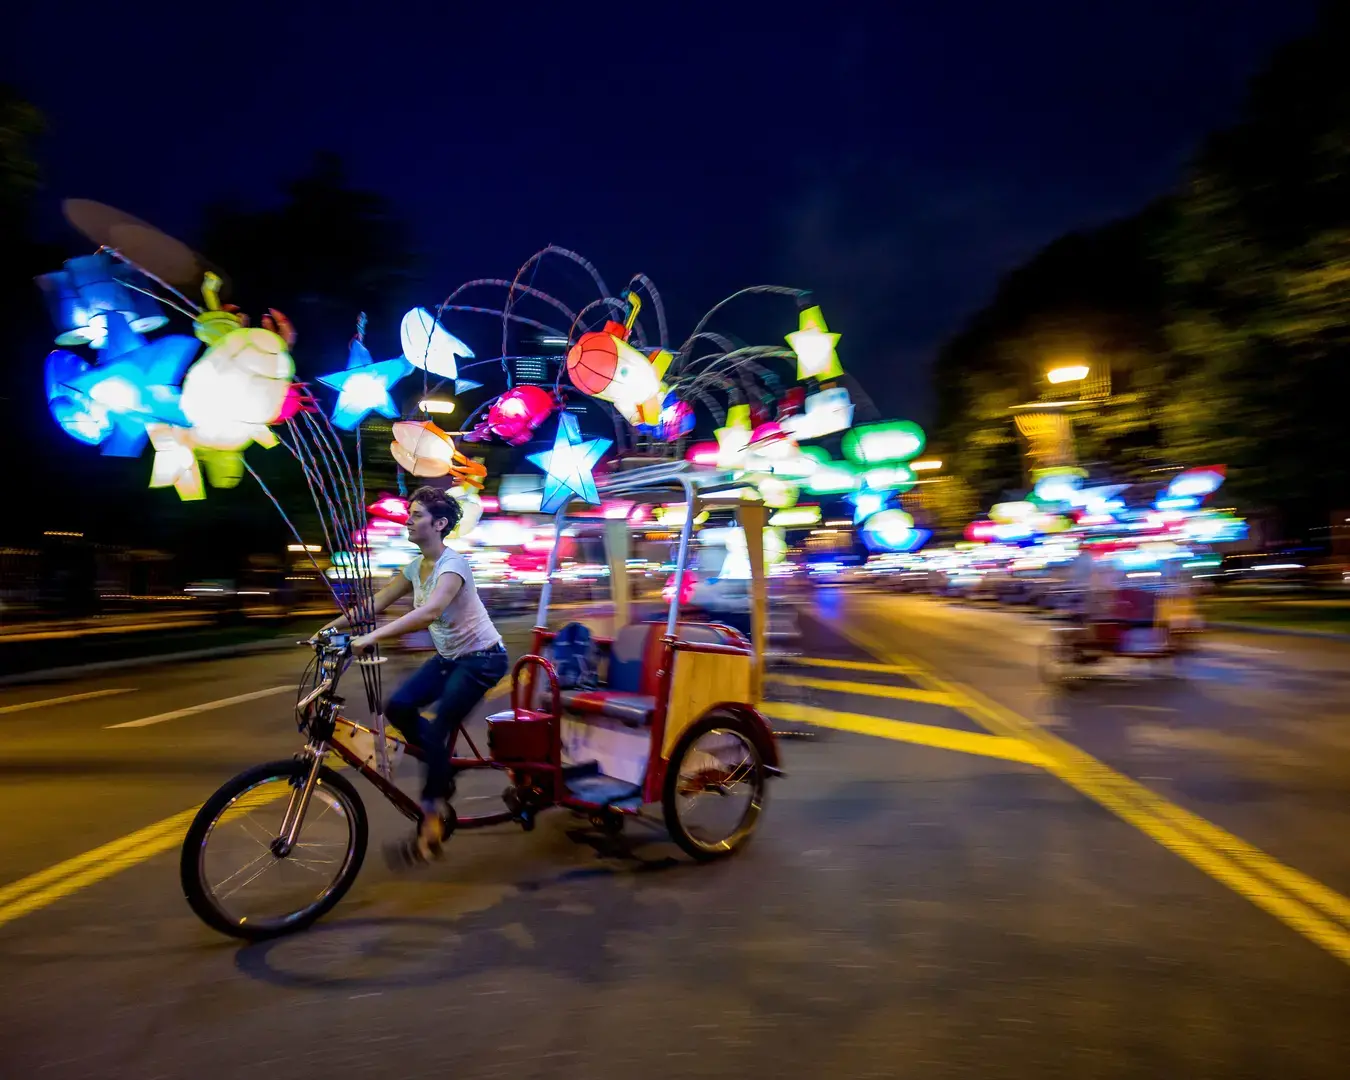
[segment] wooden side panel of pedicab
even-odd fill
[[[681,736],[712,706],[724,702],[752,702],[752,664],[750,655],[675,650],[674,660],[661,757],[667,759]]]

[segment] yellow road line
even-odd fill
[[[806,666],[845,670],[852,670],[891,674],[910,675],[915,671],[911,664],[881,663],[832,659],[816,657],[793,657],[789,666]]]
[[[1047,770],[1164,846],[1343,961],[1350,964],[1350,900],[1340,894],[1113,769],[1080,748],[1048,732],[1015,711],[992,700],[970,686],[944,677],[913,660],[916,680],[956,698],[958,708],[996,734],[1024,740],[1045,754]],[[856,629],[835,625],[840,634],[881,657],[891,659],[889,646]]]
[[[199,808],[193,808],[151,825],[0,888],[0,926],[10,921],[149,858],[180,843],[189,824]]]
[[[10,714],[42,707],[51,706],[82,701],[131,692],[136,688],[113,688],[67,695],[33,701],[0,706],[0,715]]]
[[[768,677],[767,681],[780,685],[823,690],[859,695],[886,698],[946,706],[954,706],[957,700],[950,693],[872,683],[775,674]]]
[[[1021,739],[961,731],[938,726],[881,718],[875,716],[793,704],[765,703],[765,711],[774,719],[803,723],[864,735],[895,740],[963,753],[996,758],[1042,767],[1047,764],[1044,754]]]
[[[188,827],[201,807],[196,806],[17,881],[0,887],[0,925],[3,925],[181,845]],[[235,806],[234,811],[239,812],[281,796],[284,792],[270,793],[253,793]],[[484,696],[486,701],[509,689],[510,679],[507,675]],[[329,765],[345,768],[345,762],[330,756]]]

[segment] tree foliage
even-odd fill
[[[1165,236],[1165,250],[1174,300],[1167,331],[1179,379],[1165,414],[1166,435],[1180,457],[1220,460],[1232,466],[1233,490],[1249,499],[1282,508],[1298,524],[1318,522],[1328,507],[1350,503],[1350,460],[1346,456],[1343,415],[1348,391],[1347,347],[1350,343],[1350,84],[1344,77],[1344,59],[1350,46],[1350,12],[1330,4],[1314,33],[1282,50],[1253,85],[1239,124],[1208,139],[1178,200],[1174,225]]]
[[[932,440],[954,472],[963,478],[985,503],[1026,482],[1012,408],[1038,399],[1047,369],[1069,358],[1084,358],[1111,371],[1112,396],[1075,418],[1075,437],[1081,459],[1108,462],[1116,473],[1147,468],[1156,462],[1160,437],[1156,416],[1162,385],[1163,334],[1161,301],[1162,271],[1152,253],[1152,238],[1167,210],[1162,206],[1094,231],[1071,234],[1052,243],[1033,259],[1004,278],[990,304],[941,350],[935,368],[938,414]]]

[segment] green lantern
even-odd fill
[[[842,442],[842,450],[850,460],[859,465],[870,466],[907,461],[922,452],[926,443],[926,438],[921,426],[909,421],[890,421],[856,427],[844,435]]]

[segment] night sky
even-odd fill
[[[1315,0],[1177,0],[1154,2],[728,4],[656,3],[644,5],[394,3],[24,4],[9,16],[5,76],[47,113],[45,233],[59,236],[58,198],[76,195],[108,202],[191,240],[203,202],[230,194],[261,204],[322,147],[341,152],[355,184],[385,193],[412,224],[429,266],[426,302],[471,276],[504,276],[548,241],[576,249],[596,263],[616,289],[636,270],[650,274],[665,295],[678,338],[709,305],[740,286],[767,282],[813,288],[841,341],[841,358],[888,414],[927,418],[927,367],[941,341],[990,296],[999,276],[1062,232],[1130,212],[1175,184],[1200,137],[1235,116],[1245,82],[1278,44],[1311,25]]]

